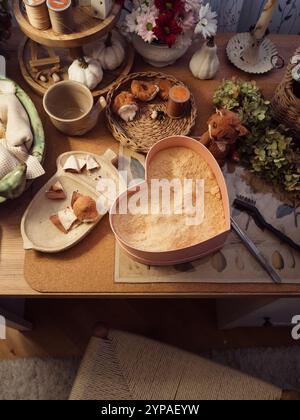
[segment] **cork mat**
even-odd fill
[[[109,226],[108,216],[106,216],[89,235],[87,238],[71,249],[61,253],[53,255],[49,254],[44,254],[33,251],[26,252],[25,263],[25,278],[32,288],[41,292],[49,293],[52,292],[65,293],[69,292],[76,293],[91,293],[96,292],[105,287],[102,282],[112,278],[113,274],[114,254],[114,239]]]
[[[33,251],[25,251],[24,276],[29,285],[35,290],[46,293],[57,292],[90,293],[100,291],[99,278],[109,279],[113,277],[114,249],[114,238],[110,230],[108,217],[106,216],[84,240],[73,248],[58,254],[44,254]],[[101,155],[108,149],[112,149],[117,154],[120,146],[113,140],[106,126],[104,115],[102,114],[99,119],[98,125],[94,130],[83,137],[78,138],[72,137],[67,137],[56,130],[48,119],[44,117],[44,129],[47,134],[47,153],[45,166],[48,179],[56,172],[56,160],[59,155],[70,150],[77,151],[84,151]],[[35,184],[33,193],[38,191],[46,182],[45,176]],[[40,115],[44,114],[40,108]]]

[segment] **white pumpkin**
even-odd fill
[[[115,34],[109,33],[106,39],[102,41],[93,48],[91,55],[92,57],[100,62],[103,70],[108,70],[112,71],[116,69],[123,63],[125,56],[125,51],[121,41]]]
[[[202,48],[195,53],[192,58],[190,62],[190,69],[194,76],[194,77],[202,80],[206,80],[213,79],[219,69],[220,65],[217,53],[217,47],[214,42],[210,40],[202,46]]]
[[[73,81],[79,82],[83,84],[91,90],[92,90],[102,81],[103,77],[103,71],[100,63],[96,60],[90,57],[84,57],[75,60],[71,65],[68,70],[69,79]]]

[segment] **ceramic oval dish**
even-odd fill
[[[34,250],[47,253],[57,253],[72,247],[86,237],[101,219],[101,215],[96,222],[87,224],[83,223],[75,229],[71,230],[68,234],[63,234],[53,225],[49,219],[54,214],[70,205],[73,192],[76,191],[84,195],[88,195],[96,201],[100,195],[96,190],[96,186],[100,177],[112,179],[120,185],[120,193],[126,189],[124,182],[119,176],[117,169],[113,166],[112,161],[117,157],[113,152],[109,151],[101,156],[84,152],[69,152],[62,155],[57,159],[57,172],[44,186],[37,194],[30,204],[23,216],[21,224],[21,232],[23,239],[25,250]],[[91,173],[86,173],[76,174],[65,172],[63,168],[67,160],[70,156],[74,156],[78,159],[90,156],[97,161],[100,167]],[[46,197],[46,193],[56,182],[60,182],[67,196],[66,200],[51,200]]]
[[[153,146],[148,155],[146,161],[146,181],[150,164],[159,152],[176,147],[181,147],[190,149],[200,155],[203,160],[208,164],[216,178],[221,194],[225,219],[225,230],[216,236],[204,242],[185,248],[161,252],[152,252],[139,249],[132,247],[125,239],[118,234],[116,222],[116,214],[120,204],[124,200],[128,201],[128,197],[136,191],[136,187],[128,190],[119,196],[110,211],[110,223],[118,244],[130,257],[140,263],[156,266],[164,266],[180,264],[190,262],[199,259],[217,251],[223,247],[225,243],[231,228],[230,219],[230,211],[229,198],[226,183],[220,167],[215,159],[205,146],[193,139],[182,136],[166,138]],[[126,223],[126,215],[124,215],[124,223]],[[147,183],[147,181],[139,186],[142,186]]]
[[[42,163],[44,158],[45,152],[45,137],[42,123],[34,104],[27,94],[15,83],[9,79],[4,77],[0,77],[0,80],[9,81],[14,83],[16,90],[16,95],[19,100],[26,111],[28,115],[30,122],[33,135],[33,145],[30,153],[34,156]],[[10,174],[7,175],[3,181],[0,178],[0,182],[12,183],[13,190],[9,194],[14,198],[19,197],[24,191],[27,188],[31,185],[32,181],[25,181],[26,171],[24,171],[23,175],[17,179],[17,183],[11,182]],[[6,201],[7,197],[0,196],[0,204]],[[14,170],[11,174],[12,178],[14,175]]]

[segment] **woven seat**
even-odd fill
[[[110,331],[106,339],[95,337],[91,339],[77,376],[70,396],[70,400],[275,400],[282,398],[282,391],[274,386],[229,368],[197,356],[145,338],[118,331]]]

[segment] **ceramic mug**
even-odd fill
[[[95,106],[93,96],[91,92],[87,87],[80,83],[72,81],[62,81],[49,88],[45,94],[43,100],[43,105],[46,112],[50,118],[54,126],[63,133],[72,136],[80,136],[85,134],[91,130],[96,126],[99,116],[106,106],[106,101],[104,97],[101,97]]]

